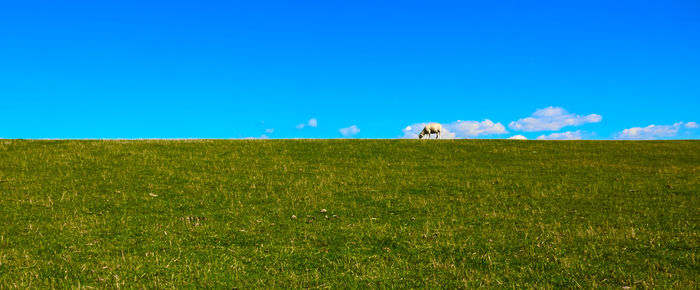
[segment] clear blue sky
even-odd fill
[[[232,138],[255,137],[286,138],[343,138],[339,129],[356,125],[344,133],[359,138],[393,138],[412,135],[422,122],[441,122],[458,138],[505,138],[521,134],[529,139],[572,136],[587,139],[631,138],[635,139],[698,138],[700,117],[700,1],[677,1],[225,1],[8,1],[0,1],[0,138]],[[308,125],[311,118],[317,119],[316,127]]]

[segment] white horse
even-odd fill
[[[437,123],[428,123],[424,128],[419,135],[419,139],[422,139],[424,135],[428,134],[428,138],[429,140],[432,133],[436,134],[436,139],[439,139],[441,135],[442,128],[441,124]]]

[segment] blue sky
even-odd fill
[[[442,122],[453,138],[508,138],[517,134],[527,138],[574,139],[698,139],[700,131],[700,57],[700,2],[691,1],[244,1],[0,1],[0,138],[337,138],[390,138],[413,137],[423,122]]]

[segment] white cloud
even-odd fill
[[[555,131],[567,126],[578,126],[589,123],[596,123],[602,121],[602,116],[595,114],[590,114],[585,116],[573,114],[560,107],[551,107],[536,110],[532,115],[533,116],[514,121],[509,124],[509,128],[515,130],[528,132],[545,131]]]
[[[487,119],[481,122],[477,121],[464,121],[460,120],[447,124],[443,124],[443,131],[441,134],[441,138],[445,139],[466,138],[471,138],[485,135],[504,134],[509,133],[501,123],[495,123]],[[404,135],[400,138],[410,139],[417,138],[418,135],[427,123],[418,123],[405,127],[402,131]]]
[[[615,135],[615,139],[630,140],[651,140],[663,138],[669,138],[677,136],[680,131],[688,131],[685,129],[695,129],[699,127],[696,122],[678,122],[671,125],[650,125],[646,127],[632,127],[619,132]]]
[[[258,137],[246,137],[242,139],[246,139],[249,140],[260,139],[269,139],[269,137],[268,136],[263,134]]]
[[[274,129],[272,128],[268,128],[264,130],[266,131],[265,132],[269,134],[274,132]]]
[[[340,133],[344,136],[346,137],[350,137],[355,135],[360,132],[360,130],[356,125],[352,125],[352,126],[344,128],[339,129]]]
[[[527,138],[525,136],[521,135],[516,135],[512,136],[506,139],[519,140],[527,140]]]
[[[312,118],[308,120],[309,121],[305,123],[301,123],[297,125],[296,126],[297,129],[302,129],[306,126],[308,125],[310,127],[317,127],[317,120],[316,118]]]
[[[463,121],[459,120],[455,122],[446,125],[450,131],[453,131],[459,137],[475,137],[481,135],[504,134],[509,133],[501,123],[495,123],[487,119],[481,122],[475,121]]]
[[[582,138],[581,132],[582,131],[579,130],[575,131],[570,131],[559,133],[552,133],[548,135],[542,135],[537,137],[536,139],[539,140],[581,140]]]

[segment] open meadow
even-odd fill
[[[560,141],[462,140],[62,140],[52,141],[0,140],[0,288],[93,287],[101,288],[264,287],[296,288],[357,287],[614,287],[698,288],[698,251],[700,243],[700,141]]]

